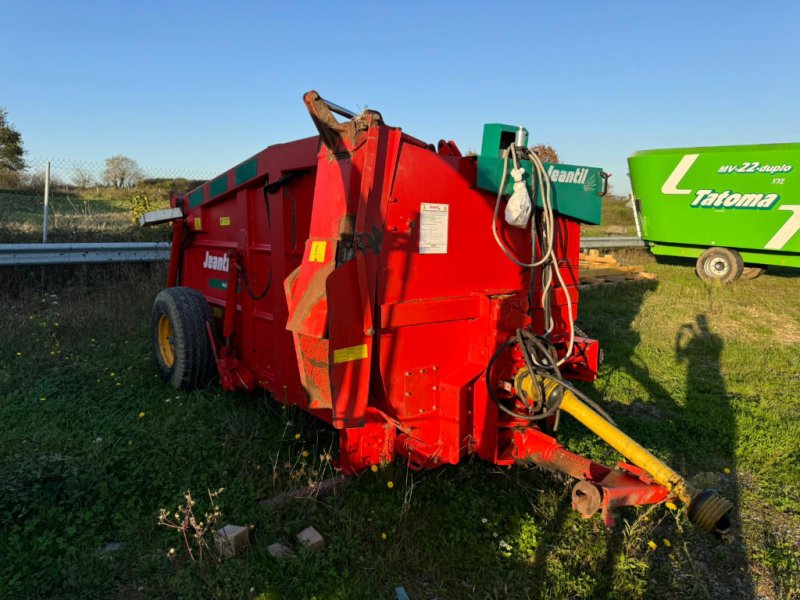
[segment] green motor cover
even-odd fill
[[[544,162],[544,166],[552,183],[552,194],[553,210],[558,213],[591,224],[599,224],[601,220],[601,196],[604,187],[603,172],[601,168]],[[484,125],[481,153],[478,157],[478,187],[496,194],[501,186],[504,160],[502,156],[505,149],[514,142],[518,127],[496,123]],[[520,165],[526,170],[526,181],[533,200],[531,181],[533,170],[530,161],[520,161]],[[513,180],[510,174],[511,162],[509,157],[509,174],[507,178],[504,193],[511,194],[513,190]],[[542,208],[541,190],[536,191],[536,206]]]

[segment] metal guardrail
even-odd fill
[[[169,259],[171,244],[167,242],[146,242],[130,243],[47,243],[25,244],[0,244],[0,266],[51,265],[132,262],[165,261]],[[581,239],[581,249],[606,248],[646,247],[646,242],[637,237],[592,237]]]
[[[135,243],[124,242],[120,243],[47,243],[25,244],[0,244],[0,266],[47,265],[61,265],[74,264],[160,261],[169,259],[171,243],[165,242],[143,242]]]
[[[633,237],[612,236],[608,237],[595,237],[581,238],[580,248],[584,249],[611,248],[620,248],[643,247],[647,247],[647,242],[638,237]]]

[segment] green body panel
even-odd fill
[[[238,186],[254,178],[257,174],[257,157],[254,157],[246,161],[235,168],[235,185]]]
[[[210,196],[212,199],[220,195],[228,190],[228,172],[222,175],[211,181],[209,186]]]
[[[204,196],[203,188],[199,187],[189,195],[189,208],[193,208],[202,204]]]
[[[643,239],[651,242],[654,254],[697,257],[706,248],[717,246],[739,250],[745,263],[800,267],[800,143],[783,144],[666,149],[637,152],[628,159],[633,190],[640,207]]]
[[[601,219],[601,193],[603,185],[600,168],[561,164],[543,163],[552,181],[552,194],[554,211],[587,223],[599,224]],[[478,158],[478,172],[477,183],[478,187],[496,194],[501,184],[504,162],[502,155],[504,149],[514,142],[517,127],[500,124],[485,124],[481,152]],[[532,167],[529,161],[519,161],[526,172],[526,181],[530,192]],[[510,174],[511,162],[509,158],[509,172],[504,193],[511,194],[513,190],[513,180]],[[537,207],[542,208],[542,200],[540,190],[536,198]]]

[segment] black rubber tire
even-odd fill
[[[752,266],[745,266],[739,279],[746,280],[752,280],[757,278],[760,276],[766,271],[766,267]]]
[[[155,299],[152,311],[152,345],[161,376],[175,388],[186,390],[202,388],[208,385],[217,374],[216,363],[206,327],[206,323],[213,323],[210,307],[201,293],[195,289],[184,287],[173,287],[161,291]],[[173,357],[172,364],[169,364],[160,347],[159,326],[163,316],[171,322],[172,330],[171,346]]]
[[[731,283],[740,277],[744,269],[744,265],[741,256],[737,251],[726,248],[718,247],[706,249],[698,258],[696,264],[696,272],[699,278],[705,281],[718,281],[722,283]]]

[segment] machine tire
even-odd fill
[[[746,280],[752,280],[757,278],[763,274],[766,270],[766,267],[750,266],[745,266],[739,279]]]
[[[205,324],[212,322],[211,310],[203,295],[195,289],[184,287],[173,287],[161,291],[155,299],[152,311],[152,343],[161,376],[175,388],[187,390],[201,388],[207,386],[217,373],[216,362]]]
[[[726,248],[718,247],[706,249],[698,258],[696,265],[696,272],[699,278],[705,281],[718,281],[722,283],[731,283],[740,277],[744,269],[743,262],[741,256],[737,251]]]

